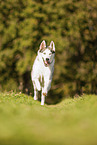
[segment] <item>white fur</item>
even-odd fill
[[[55,52],[55,46],[53,41],[51,41],[50,46],[46,48],[46,44],[44,40],[43,40],[40,46],[40,49],[38,50],[38,54],[34,62],[31,74],[31,76],[34,88],[34,100],[37,100],[38,98],[38,91],[41,91],[42,92],[41,97],[41,105],[44,105],[45,100],[45,96],[47,96],[47,94],[51,86],[51,84],[54,68],[54,64],[55,60],[54,59],[55,53],[52,53],[52,51]],[[48,58],[49,59],[49,63],[45,60]]]

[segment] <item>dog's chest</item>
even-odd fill
[[[42,65],[40,62],[39,69],[39,75],[44,76],[42,77],[49,76],[51,72],[51,71],[50,67],[45,67],[43,63]]]
[[[33,66],[33,76],[37,78],[41,78],[48,79],[46,78],[51,79],[52,79],[53,72],[54,68],[54,64],[53,63],[49,65],[51,66],[47,67],[44,65],[44,63],[42,59],[38,59],[38,58],[37,56]]]

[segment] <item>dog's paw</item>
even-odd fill
[[[45,102],[41,101],[41,105],[44,105],[44,103]]]
[[[34,100],[38,100],[38,97],[36,96],[34,96]]]

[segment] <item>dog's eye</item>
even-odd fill
[[[46,55],[45,51],[43,54]]]
[[[50,56],[52,53],[49,53]]]

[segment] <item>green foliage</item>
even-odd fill
[[[15,83],[16,89],[15,90],[21,91],[25,92],[25,89],[28,89],[28,93],[32,92],[32,87],[30,76],[31,68],[35,58],[37,50],[39,49],[39,45],[43,39],[47,41],[48,45],[52,39],[55,42],[56,50],[56,56],[55,71],[50,96],[54,96],[56,100],[58,95],[60,99],[61,98],[68,95],[72,95],[76,93],[80,93],[84,92],[89,93],[97,93],[97,1],[95,0],[81,1],[83,0],[70,0],[66,1],[62,0],[58,1],[58,0],[54,1],[44,0],[32,0],[34,1],[28,0],[5,0],[0,2],[0,90],[4,90],[14,89],[15,87],[11,87],[11,86],[8,80],[13,80]]]
[[[50,144],[57,145],[61,144],[72,145],[72,143],[76,145],[90,145],[97,144],[97,138],[96,140],[97,132],[97,96],[93,95],[85,95],[81,97],[72,99],[69,98],[64,100],[60,103],[56,105],[52,105],[48,106],[49,105],[41,106],[39,101],[34,101],[32,97],[24,95],[25,94],[17,94],[12,92],[10,93],[1,93],[0,96],[0,145],[22,145],[22,144],[26,145],[35,144],[39,145]]]

